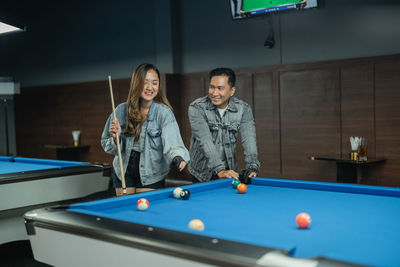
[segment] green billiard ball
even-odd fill
[[[239,184],[241,184],[240,180],[238,179],[234,179],[232,182],[232,186],[235,190]]]

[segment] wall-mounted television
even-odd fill
[[[315,8],[317,5],[317,0],[230,0],[232,19],[240,19],[247,18],[262,14],[278,12],[290,10]]]

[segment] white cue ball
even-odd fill
[[[183,189],[179,187],[178,187],[174,189],[173,194],[175,198],[179,199],[180,197],[180,193],[181,193]]]

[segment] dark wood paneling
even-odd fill
[[[342,131],[342,146],[341,153],[348,156],[350,152],[350,136],[361,136],[367,138],[368,150],[367,152],[369,157],[375,157],[375,107],[374,74],[374,67],[372,63],[361,65],[357,64],[350,66],[345,66],[341,68],[341,109]],[[374,183],[374,179],[373,172],[369,172],[374,168],[360,168],[360,172],[362,172],[362,184]]]
[[[236,75],[236,83],[235,88],[236,86],[236,91],[234,96],[244,101],[250,105],[252,108],[253,106],[253,85],[252,74],[250,73],[242,73]]]
[[[376,157],[383,157],[388,159],[386,163],[374,169],[376,180],[372,183],[380,185],[400,186],[400,92],[400,60],[396,62],[375,64],[375,97],[376,109],[375,113],[376,119]]]
[[[175,111],[180,118],[182,122],[181,127],[182,137],[187,148],[190,146],[191,130],[190,124],[188,116],[188,108],[191,102],[192,102],[198,98],[205,96],[207,94],[206,87],[208,83],[205,73],[201,75],[182,75],[180,82],[180,92],[177,97],[181,97],[182,101],[181,103],[180,110]]]
[[[180,84],[180,75],[173,74],[169,74],[164,76],[165,78],[165,83],[162,88],[165,88],[167,97],[174,111],[174,114],[179,125],[182,125],[182,110],[183,106],[182,99],[179,89],[181,85]]]
[[[254,107],[253,102],[253,93],[252,74],[250,73],[242,73],[236,75],[236,85],[235,83],[236,90],[234,96],[244,101],[249,104],[252,108]],[[245,169],[244,152],[243,148],[241,144],[241,138],[239,134],[239,137],[237,141],[237,145],[236,156],[238,164],[238,170],[239,172],[244,169]],[[254,109],[253,112],[254,114]]]
[[[350,147],[349,136],[361,136],[368,139],[368,153],[371,157],[375,157],[375,134],[374,115],[375,111],[374,100],[374,79],[373,64],[369,64],[365,65],[358,65],[347,67],[343,67],[341,70],[341,107],[342,129],[342,150],[343,154],[350,154]]]
[[[340,147],[340,110],[339,73],[338,69],[316,69],[318,70],[300,71],[293,71],[281,73],[280,78],[281,112],[282,159],[282,175],[287,178],[308,179],[312,179],[324,181],[335,181],[335,166],[321,162],[316,162],[308,160],[308,156],[315,154],[331,154],[337,152]]]
[[[81,145],[91,145],[88,153],[84,155],[83,161],[111,163],[113,156],[105,153],[101,147],[100,140],[106,119],[112,112],[110,93],[107,81],[86,83],[50,86],[38,88],[22,88],[21,95],[17,96],[16,101],[16,119],[17,153],[25,157],[56,158],[55,149],[44,148],[44,145],[50,144],[63,145],[72,145],[73,141],[72,136],[72,130],[81,130]],[[129,80],[118,80],[113,82],[113,88],[115,104],[117,105],[126,99],[129,89]]]
[[[260,73],[254,74],[253,80],[254,88],[254,115],[256,126],[257,143],[259,158],[261,165],[259,172],[259,176],[266,177],[281,177],[281,164],[280,141],[279,105],[279,90],[277,82],[277,72],[270,72],[268,73]]]
[[[206,93],[206,73],[200,73],[195,75],[166,75],[167,96],[170,102],[173,107],[175,116],[179,125],[182,138],[186,147],[189,149],[190,146],[191,130],[188,114],[188,108],[191,102],[200,97],[204,96]],[[170,180],[183,180],[192,181],[189,173],[186,168],[184,172],[179,172],[172,169],[167,178]]]

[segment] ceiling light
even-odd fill
[[[23,31],[24,29],[24,27],[21,28],[17,27],[4,23],[0,22],[0,34],[12,32],[19,31]]]

